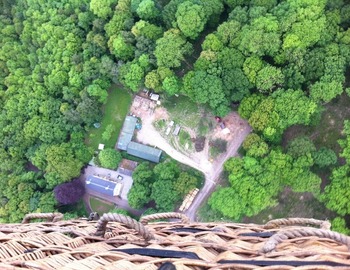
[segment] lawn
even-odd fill
[[[103,143],[108,148],[114,148],[124,121],[124,119],[128,112],[131,102],[132,96],[124,89],[114,84],[110,89],[108,99],[106,104],[102,108],[103,117],[101,122],[101,126],[98,128],[91,127],[89,131],[86,140],[87,145],[97,149],[99,143]],[[102,135],[108,125],[113,125],[113,130],[110,139],[106,140],[102,140]]]
[[[97,212],[100,216],[111,211],[111,210],[115,209],[115,205],[110,203],[94,197],[90,197],[90,201],[89,199],[91,209],[95,212]]]
[[[188,98],[184,96],[174,97],[176,96],[168,98],[164,103],[163,101],[163,105],[167,110],[170,115],[171,120],[172,120],[177,124],[191,128],[196,130],[202,117],[202,114],[203,108],[202,108]]]

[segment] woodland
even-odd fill
[[[79,176],[82,169],[92,157],[94,150],[85,143],[87,131],[101,119],[101,106],[107,102],[110,87],[117,83],[132,92],[137,92],[145,87],[165,96],[184,95],[196,103],[208,105],[217,116],[224,116],[238,103],[238,113],[254,128],[242,146],[242,157],[229,159],[225,165],[229,184],[216,190],[209,200],[210,207],[227,217],[235,220],[254,215],[274,204],[276,196],[287,185],[297,192],[309,191],[328,208],[338,215],[333,221],[344,233],[350,213],[350,122],[344,122],[339,151],[315,143],[309,137],[297,137],[282,147],[283,135],[287,129],[296,125],[310,126],[319,124],[325,105],[350,93],[349,85],[350,47],[350,2],[345,0],[107,0],[64,0],[56,1],[34,0],[0,0],[0,184],[0,222],[17,222],[28,212],[52,212],[63,204],[57,201],[53,190]],[[160,210],[171,210],[176,200],[172,194],[163,192],[170,179],[155,168],[151,170],[148,165],[142,165],[146,174],[139,173],[130,197],[131,206],[140,207],[152,200],[165,208]],[[324,190],[320,188],[322,180],[318,172],[322,168],[330,171]],[[184,179],[193,177],[177,170],[175,165],[172,178]],[[101,161],[111,167],[107,150]],[[184,192],[180,184],[176,194]]]

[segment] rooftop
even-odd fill
[[[159,163],[162,152],[163,151],[149,146],[148,146],[134,142],[130,142],[128,145],[127,149],[127,153],[134,156],[157,163]]]
[[[132,139],[137,121],[137,118],[130,116],[126,116],[123,126],[123,127],[120,133],[117,145],[117,148],[121,150],[126,150],[129,143]]]
[[[114,196],[114,190],[116,186],[117,183],[109,181],[105,179],[93,175],[89,175],[86,180],[86,184],[90,189],[95,191],[101,193],[111,196]]]

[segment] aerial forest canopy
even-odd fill
[[[313,184],[318,182],[306,165],[312,161],[277,150],[270,151],[268,144],[279,143],[286,128],[296,124],[308,125],[321,106],[344,92],[345,74],[350,62],[350,4],[344,0],[249,0],[78,0],[45,1],[41,0],[1,0],[0,5],[0,183],[0,222],[12,222],[20,220],[25,213],[36,211],[51,212],[57,205],[52,190],[57,186],[79,176],[81,169],[91,158],[94,150],[84,144],[85,132],[101,119],[100,107],[108,100],[108,90],[113,83],[121,83],[126,88],[136,92],[145,87],[166,95],[181,94],[200,104],[208,104],[216,115],[223,116],[229,112],[232,103],[240,102],[239,113],[247,119],[257,134],[246,147],[252,156],[239,161],[232,160],[225,166],[228,171],[237,171],[246,177],[246,184],[259,183],[265,185],[277,178],[279,182],[289,182],[291,177],[284,176],[272,178],[271,174],[275,166],[286,169],[290,176],[306,178]],[[269,198],[281,189],[275,182],[261,196],[261,206],[251,205],[250,214],[271,204]],[[294,184],[295,188],[302,190],[306,187]],[[235,186],[234,176],[229,181]],[[246,167],[255,168],[247,172]]]

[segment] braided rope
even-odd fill
[[[312,236],[316,236],[322,238],[326,238],[331,239],[337,242],[339,242],[345,245],[350,249],[350,237],[339,233],[328,230],[319,229],[313,228],[300,228],[296,229],[281,231],[277,233],[270,237],[261,250],[261,252],[266,253],[274,250],[278,244],[284,241],[284,240],[302,237]]]
[[[94,235],[94,236],[103,237],[106,231],[107,223],[110,222],[117,222],[121,223],[127,227],[136,230],[146,241],[154,239],[154,235],[153,234],[149,232],[149,230],[140,223],[137,221],[127,216],[121,215],[122,214],[110,213],[105,213],[99,220],[97,223],[96,227],[96,231]]]
[[[181,213],[172,212],[168,212],[166,213],[161,213],[153,214],[141,217],[140,220],[141,223],[145,225],[149,223],[148,222],[152,220],[165,219],[173,218],[180,219],[182,223],[189,223],[189,218],[185,215]]]
[[[22,221],[22,224],[25,224],[30,223],[31,220],[36,219],[45,219],[52,222],[56,222],[63,219],[63,214],[61,213],[31,213],[26,215],[25,216]]]
[[[332,224],[328,221],[319,220],[315,219],[303,218],[288,218],[286,219],[278,219],[272,220],[268,222],[264,225],[264,228],[267,229],[277,228],[281,226],[301,225],[308,225],[319,226],[321,230],[322,229],[326,230],[330,230]]]

